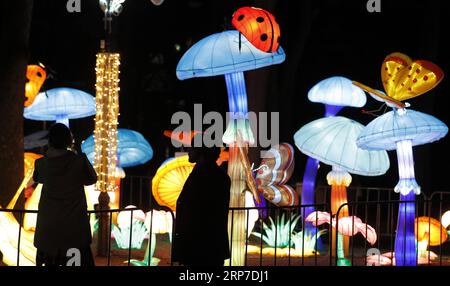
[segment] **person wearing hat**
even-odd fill
[[[178,198],[176,208],[175,234],[173,242],[172,261],[187,266],[199,266],[220,267],[224,265],[224,260],[230,257],[228,234],[228,218],[231,182],[229,177],[216,163],[220,153],[220,148],[215,146],[209,148],[202,144],[199,148],[193,144],[189,151],[189,161],[196,164],[186,181]],[[195,136],[192,142],[198,142],[194,139],[201,134]]]

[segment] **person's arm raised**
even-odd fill
[[[88,159],[86,155],[87,154],[82,153],[84,169],[84,179],[83,184],[86,186],[96,183],[97,179],[97,175],[94,169]]]

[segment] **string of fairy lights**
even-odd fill
[[[94,137],[95,145],[95,149],[94,168],[97,174],[98,178],[96,185],[97,190],[103,192],[114,192],[118,186],[115,183],[115,173],[117,161],[117,131],[119,111],[119,75],[120,55],[117,53],[97,53],[96,70],[96,111]]]

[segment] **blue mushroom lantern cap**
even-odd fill
[[[327,105],[342,106],[361,107],[366,104],[366,95],[362,89],[352,84],[352,81],[344,77],[340,76],[332,76],[334,77],[327,78],[321,81],[315,85],[309,90],[308,95],[308,99],[312,102],[322,103]]]
[[[387,152],[383,151],[368,151],[357,147],[356,140],[358,136],[365,126],[353,120],[339,116],[318,119],[307,124],[302,127],[295,133],[294,138],[295,143],[301,152],[326,164],[339,167],[351,173],[366,176],[376,176],[384,174],[389,168],[390,164]]]
[[[149,161],[153,156],[153,151],[151,146],[147,140],[138,132],[131,130],[118,128],[118,143],[117,147],[118,165],[121,167],[131,167],[143,164]],[[93,135],[91,135],[83,142],[81,147],[83,152],[86,154],[90,162],[94,165],[94,156],[95,158],[94,147],[95,143]]]
[[[51,121],[58,120],[62,118],[71,119],[77,119],[95,115],[96,111],[95,102],[95,98],[91,95],[83,91],[71,88],[54,88],[38,94],[31,106],[24,108],[24,117],[28,119],[46,121]]]
[[[413,146],[430,143],[439,140],[447,134],[448,128],[443,122],[432,116],[427,114],[409,109],[398,109],[386,113],[372,121],[363,129],[357,140],[357,144],[361,148],[372,150],[396,150],[398,141],[410,140]]]
[[[276,52],[270,53],[266,53],[261,51],[252,45],[244,36],[239,36],[240,32],[236,30],[229,30],[219,33],[213,34],[199,41],[190,48],[182,57],[177,65],[176,72],[178,79],[182,80],[197,77],[207,77],[247,71],[281,63],[285,60],[285,54],[281,46]]]

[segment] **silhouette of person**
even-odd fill
[[[44,157],[35,161],[35,168],[33,176],[34,181],[43,184],[42,192],[39,203],[34,244],[37,249],[36,266],[55,266],[64,265],[73,256],[67,257],[67,251],[72,248],[79,249],[81,266],[95,266],[90,246],[92,238],[87,210],[87,203],[83,185],[93,185],[97,179],[96,173],[84,153],[78,155],[70,149],[73,143],[72,135],[68,127],[57,122],[49,131],[49,147]]]
[[[208,148],[203,146],[201,147],[191,147],[189,151],[189,161],[196,164],[193,170],[187,179],[177,201],[175,228],[175,233],[173,241],[172,260],[186,266],[205,266],[220,267],[224,265],[224,260],[230,257],[228,237],[228,218],[231,182],[229,176],[215,163],[220,153],[220,148],[216,147]]]

